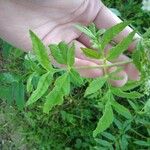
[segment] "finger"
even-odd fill
[[[98,14],[97,17],[96,17],[94,22],[99,29],[104,28],[106,29],[111,27],[123,21],[108,9],[110,8],[107,8],[104,4],[102,8],[101,6],[101,9]],[[134,30],[128,26],[129,27],[127,27],[115,38],[114,39],[115,42],[118,43],[130,33]],[[137,42],[136,40],[129,46],[129,50],[131,50],[135,48]],[[137,33],[134,38],[137,39],[141,38],[140,37]]]
[[[120,87],[124,86],[127,82],[128,80],[128,76],[126,72],[125,71],[121,71],[117,73],[116,72],[115,77],[119,78],[115,80],[114,79],[110,79],[109,81],[111,84],[112,85],[116,87]],[[117,67],[112,67],[108,69],[109,73],[111,73],[117,70]]]
[[[128,75],[129,80],[140,80],[140,73],[137,69],[135,65],[132,63],[128,63],[130,64],[123,65],[124,69],[124,70]],[[112,62],[119,62],[128,61],[131,59],[125,55],[121,54],[123,55],[121,55],[114,61]]]
[[[86,57],[83,53],[81,49],[81,47],[85,47],[83,44],[78,41],[72,41],[75,43],[76,47],[76,57],[79,59],[79,65],[81,63],[82,63],[83,64],[81,65],[87,65],[86,64],[85,61],[94,62],[95,63],[99,65],[102,65],[103,63],[103,61],[101,60],[97,60]],[[111,85],[118,86],[122,86],[126,83],[128,78],[126,72],[124,71],[122,71],[118,73],[117,72],[116,76],[121,77],[123,77],[123,79],[117,80],[113,80],[109,81],[113,84]],[[116,70],[118,68],[114,67],[111,67],[113,68],[109,68],[108,71],[108,72],[112,73],[111,72]],[[90,71],[90,72],[93,70],[88,70],[90,69],[86,70],[84,73],[88,72]],[[84,62],[84,64],[83,63],[83,62],[81,62],[80,62],[81,60],[85,60]],[[109,62],[107,62],[107,64],[112,64]],[[108,46],[108,48],[112,46],[108,45],[107,48]],[[95,65],[94,63],[93,65]]]
[[[100,9],[100,10],[95,19],[94,22],[99,29],[107,29],[121,22],[122,22],[120,18],[119,18],[113,13],[103,4],[103,5]],[[115,42],[118,43],[130,33],[133,31],[132,28],[130,28],[129,26],[127,27],[119,34],[114,39]],[[78,39],[87,46],[89,46],[89,39],[84,35],[80,35],[82,36]],[[131,50],[135,48],[137,41],[136,39],[129,47],[129,50]],[[137,39],[141,38],[140,37],[137,33],[134,38]]]
[[[129,81],[130,80],[139,80],[140,78],[140,74],[136,67],[133,63],[129,63],[129,64],[122,65],[123,68],[126,73],[127,73]],[[122,54],[115,60],[110,62],[115,63],[113,62],[117,63],[125,61],[129,61],[130,59],[130,58],[123,54]],[[106,55],[108,52],[109,54],[109,52],[113,46],[110,44],[108,44],[105,50]]]
[[[84,34],[82,33],[80,37],[78,38],[78,42],[79,41],[87,47],[91,47],[91,45],[90,38]]]
[[[92,67],[96,67],[100,66],[95,63],[90,61],[77,58],[75,60],[74,68],[75,67],[78,72],[79,72],[82,77],[90,78],[94,78],[99,77],[104,75],[103,72],[103,70],[99,68],[95,69],[90,68],[92,69],[82,68],[85,67],[90,67],[88,68]]]

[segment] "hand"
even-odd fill
[[[65,41],[68,43],[74,42],[76,46],[76,57],[75,66],[95,66],[100,64],[101,62],[96,60],[90,59],[84,56],[84,55],[80,49],[80,47],[90,47],[90,43],[88,38],[80,33],[74,26],[74,24],[79,23],[86,25],[91,24],[89,23],[94,22],[98,28],[108,28],[122,21],[110,11],[103,3],[98,0],[54,0],[56,1],[48,0],[36,0],[38,1],[30,0],[26,1],[22,0],[0,0],[0,36],[15,46],[21,48],[25,50],[31,50],[31,41],[29,37],[29,28],[38,35],[47,46],[51,43],[57,43],[61,41]],[[124,80],[111,81],[114,86],[122,86],[126,83],[128,79],[137,80],[139,79],[139,74],[134,65],[133,64],[129,64],[124,66],[124,71],[121,71],[118,75],[124,76]],[[81,69],[83,70],[78,70],[82,76],[87,77],[97,77],[103,75],[103,71],[99,69],[91,69],[93,70]],[[114,40],[116,42],[120,41],[132,31],[128,26],[124,31],[119,34]],[[115,61],[122,61],[130,59],[126,55],[122,55]],[[129,47],[129,51],[130,50],[134,49],[135,43],[134,43]],[[109,72],[110,71],[115,68],[110,68]],[[112,46],[109,44],[108,48]]]

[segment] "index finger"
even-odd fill
[[[110,8],[108,8],[101,2],[100,1],[99,10],[99,11],[96,17],[96,18],[92,21],[96,24],[97,28],[102,29],[107,29],[123,21],[108,9]],[[128,26],[121,32],[119,32],[121,33],[112,40],[117,43],[118,43],[124,39],[127,35],[133,31],[134,30],[130,27]],[[84,34],[82,34],[79,38],[78,40],[82,43],[88,47],[91,47],[91,45],[89,37],[88,37]],[[132,51],[136,46],[137,42],[141,37],[137,34],[136,34],[131,45],[130,45],[128,49],[130,50],[128,51]]]
[[[110,8],[107,8],[103,3],[102,6],[100,9],[100,10],[95,19],[94,22],[99,29],[107,29],[123,21],[108,9]],[[117,35],[118,36],[114,38],[114,42],[118,43],[130,33],[134,30],[132,28],[128,26],[128,27],[125,28],[121,33]],[[137,41],[137,39],[141,38],[140,37],[137,33],[134,38],[133,42],[129,47],[129,49],[130,51],[134,49],[136,45]]]

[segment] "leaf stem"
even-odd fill
[[[137,135],[145,139],[146,139],[148,138],[144,136],[138,132],[133,129],[130,130],[133,132]]]
[[[128,64],[134,62],[131,60],[127,61],[121,62],[111,64],[107,64],[106,66],[106,64],[97,66],[84,66],[78,67],[74,67],[74,69],[98,69],[108,67],[118,66]]]

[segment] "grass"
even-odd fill
[[[83,94],[85,90],[85,87],[73,87],[71,94],[67,97],[65,102],[62,106],[58,106],[52,110],[51,114],[48,116],[42,113],[41,109],[42,103],[42,99],[36,104],[29,108],[22,111],[17,108],[17,101],[14,97],[9,105],[7,101],[9,96],[7,98],[5,93],[14,86],[12,81],[16,81],[22,82],[25,86],[28,67],[27,69],[28,64],[24,58],[25,54],[1,40],[0,43],[0,83],[1,81],[0,90],[0,109],[0,149],[6,150],[10,149],[15,150],[88,150],[111,149],[124,150],[128,149],[130,150],[141,149],[146,150],[150,144],[150,119],[148,115],[137,114],[142,108],[149,97],[146,97],[139,101],[133,101],[125,102],[121,99],[117,100],[130,110],[134,117],[132,120],[126,120],[117,114],[115,117],[116,119],[114,124],[105,132],[96,139],[92,137],[92,131],[95,129],[98,118],[103,114],[97,110],[103,107],[100,103],[99,105],[96,100],[101,97],[100,91],[88,98],[83,98]],[[141,1],[134,1],[132,0],[128,1],[120,0],[116,1],[105,0],[106,5],[119,11],[122,18],[126,19],[135,20],[134,25],[142,34],[150,25],[150,14],[141,9]],[[7,79],[3,79],[1,76],[4,72]],[[24,99],[28,99],[28,95],[25,91],[25,96]],[[26,89],[23,86],[23,92]]]

